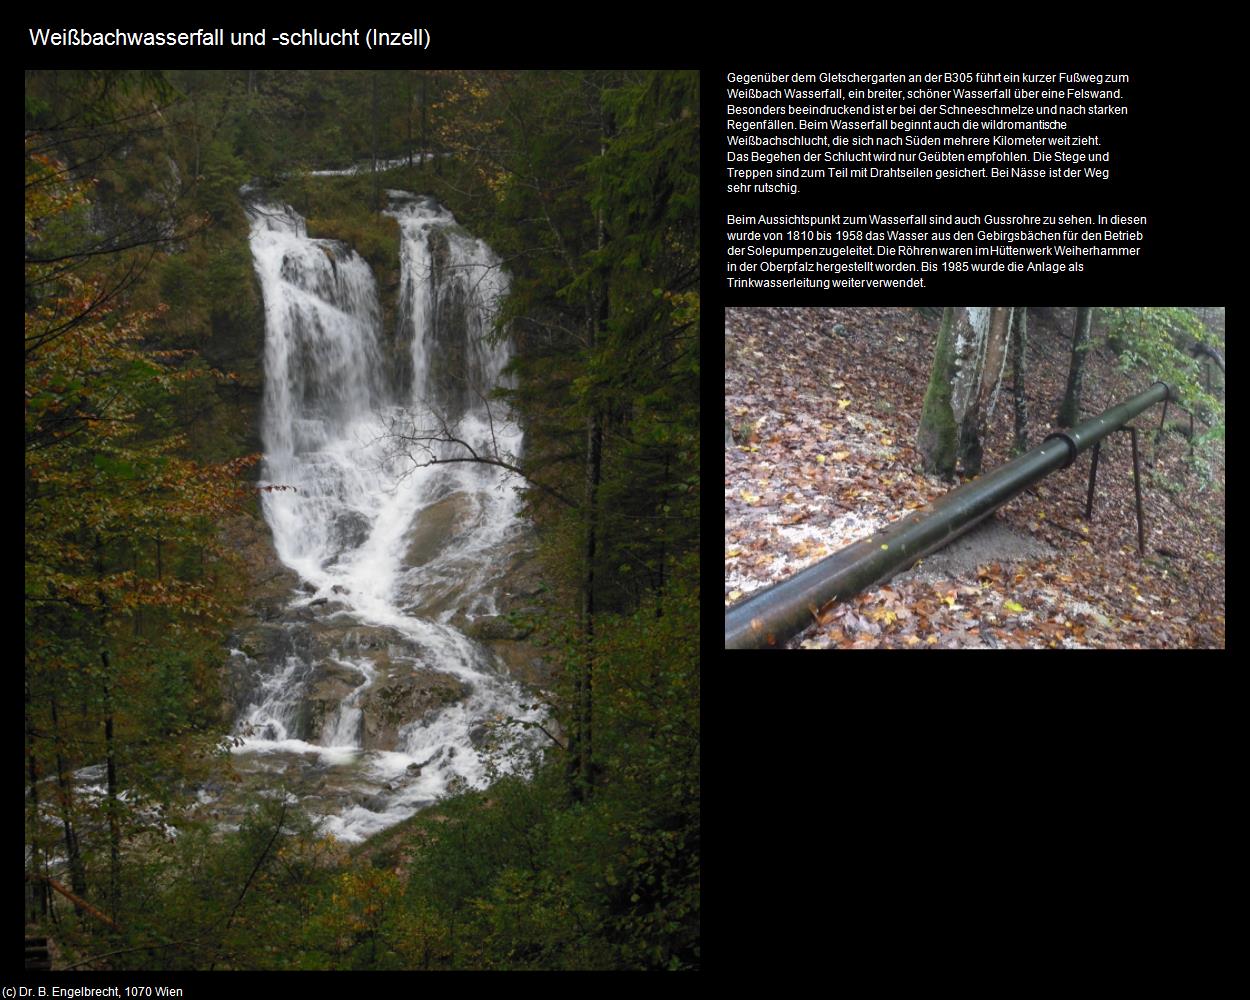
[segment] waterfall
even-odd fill
[[[490,392],[501,383],[510,347],[492,336],[494,313],[508,283],[496,254],[458,227],[451,213],[430,199],[389,192],[401,235],[397,342],[408,364],[388,367],[377,285],[365,260],[341,242],[308,238],[304,221],[290,206],[250,201],[251,249],[265,305],[265,356],[263,508],[279,558],[305,581],[277,626],[286,630],[282,658],[275,656],[238,721],[239,754],[302,754],[328,765],[350,765],[361,792],[347,808],[325,812],[325,829],[350,842],[392,824],[455,787],[485,785],[492,765],[477,745],[485,724],[507,717],[533,719],[520,688],[497,670],[490,652],[449,625],[450,618],[495,613],[494,584],[504,569],[499,552],[517,535],[516,496],[500,468],[465,462],[414,467],[413,458],[447,459],[465,452],[462,444],[434,443],[429,452],[396,447],[396,428],[438,426],[480,452],[518,454],[522,432]],[[466,695],[400,726],[392,751],[364,746],[370,685],[410,686],[432,676]],[[343,692],[311,741],[310,700],[317,677],[324,689]]]
[[[511,355],[509,342],[491,338],[492,319],[508,285],[499,259],[484,242],[465,234],[448,211],[432,199],[389,190],[392,214],[401,228],[401,286],[398,310],[400,328],[409,339],[412,374],[411,387],[401,386],[413,424],[429,428],[454,425],[456,436],[480,454],[519,455],[522,434],[503,406],[484,397],[504,381],[503,370]],[[516,497],[497,467],[457,462],[429,470],[423,493],[427,501],[454,497],[471,506],[472,529],[455,545],[401,575],[406,592],[424,594],[427,603],[448,603],[449,598],[460,597],[470,614],[490,614],[496,612],[487,582],[498,569],[491,559],[516,524]],[[465,452],[461,445],[434,446],[435,457],[446,458]],[[445,606],[442,617],[449,617],[452,609]]]

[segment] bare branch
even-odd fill
[[[468,462],[498,467],[522,478],[526,483],[572,509],[577,509],[578,503],[555,487],[535,479],[517,464],[513,456],[502,454],[498,444],[493,414],[487,402],[487,410],[491,441],[491,453],[482,453],[462,435],[458,423],[451,421],[446,414],[427,406],[425,411],[435,424],[431,427],[419,427],[414,413],[405,411],[390,420],[385,436],[396,447],[396,453],[405,456],[413,465],[400,476],[406,476],[416,469],[435,465]],[[475,388],[475,394],[486,403],[485,397]]]

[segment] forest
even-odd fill
[[[1223,649],[1225,644],[1224,449],[1224,308],[1063,307],[730,309],[726,316],[726,640],[728,648],[885,649]]]
[[[211,70],[27,71],[25,82],[25,540],[24,771],[27,968],[90,971],[569,969],[700,969],[699,395],[699,77],[692,71]]]

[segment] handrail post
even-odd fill
[[[1138,453],[1138,438],[1137,427],[1129,427],[1132,445],[1133,466],[1138,528],[1138,551],[1139,557],[1144,555],[1143,509],[1141,492]]]
[[[1092,521],[1092,512],[1095,493],[1095,485],[1100,453],[1101,441],[1097,441],[1093,447],[1088,492],[1086,513],[1085,516],[1087,521]]]

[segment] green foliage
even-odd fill
[[[1205,441],[1221,440],[1225,417],[1222,391],[1208,391],[1203,381],[1200,360],[1189,351],[1194,343],[1224,349],[1221,337],[1206,326],[1193,310],[1173,307],[1117,307],[1101,310],[1108,335],[1117,338],[1122,348],[1119,359],[1121,371],[1135,370],[1155,380],[1165,381],[1178,389],[1184,406],[1206,420],[1210,429],[1204,437]],[[1212,390],[1220,390],[1218,383]]]
[[[161,139],[143,128],[157,85],[131,89],[123,75],[111,91],[105,74],[87,77],[109,96],[88,93],[76,109],[64,93],[47,103],[64,118],[52,132],[27,131],[25,222],[25,675],[28,794],[27,833],[34,867],[65,843],[74,890],[117,913],[128,871],[120,859],[134,846],[158,837],[178,782],[201,772],[218,734],[217,682],[223,621],[237,597],[225,557],[214,540],[218,519],[247,495],[241,476],[252,456],[207,466],[190,458],[176,422],[190,387],[216,377],[185,351],[164,349],[150,334],[165,306],[152,300],[162,291],[189,312],[198,296],[192,271],[175,256],[145,273],[157,247],[169,247],[190,234],[180,228],[168,159],[144,159]],[[69,771],[107,762],[109,775],[103,797],[74,787]],[[64,157],[92,157],[99,184],[75,178],[81,168]]]
[[[414,851],[405,899],[430,929],[441,921],[446,931],[436,936],[446,950],[429,960],[447,967],[520,968],[693,968],[699,965],[699,776],[698,601],[691,565],[675,572],[663,615],[653,609],[600,617],[596,730],[604,770],[597,793],[588,803],[570,806],[564,791],[558,750],[532,780],[502,779],[488,790],[443,803],[435,817],[417,817],[407,838]]]
[[[306,217],[309,237],[342,240],[355,250],[372,266],[380,288],[397,287],[399,275],[399,232],[397,220],[372,207],[372,178],[366,173],[354,176],[313,178],[305,172],[291,177],[275,190],[276,196],[291,203]],[[391,187],[397,179],[386,181]]]
[[[112,162],[95,192],[60,170],[54,155],[29,156],[27,246],[74,253],[104,202],[113,218],[186,223],[149,258],[145,276],[103,309],[92,306],[108,268],[28,273],[27,468],[27,729],[40,777],[102,760],[104,715],[114,724],[111,752],[129,795],[121,811],[119,884],[111,899],[121,931],[69,930],[65,944],[75,957],[112,953],[96,967],[168,969],[698,968],[699,964],[699,232],[699,97],[697,73],[186,72],[170,73],[162,126]],[[400,153],[428,127],[428,146],[455,154],[394,171],[385,186],[433,191],[507,260],[514,290],[502,319],[518,347],[509,399],[526,426],[525,472],[573,499],[571,507],[528,491],[548,578],[534,620],[552,662],[562,666],[549,742],[530,779],[503,776],[487,790],[454,797],[360,850],[345,851],[274,800],[248,802],[233,833],[201,825],[187,801],[193,783],[230,772],[217,748],[221,622],[236,596],[236,580],[215,543],[216,524],[233,500],[259,379],[260,311],[237,186],[258,176],[307,216],[311,235],[348,241],[372,264],[384,290],[399,281],[396,223],[376,211],[380,177],[311,178],[309,170]],[[42,781],[45,814],[27,814],[40,853],[60,851],[63,815],[80,831],[88,898],[99,902],[110,859],[109,809]],[[593,666],[594,763],[584,801],[571,803],[565,776],[569,723],[587,663]],[[589,426],[604,438],[597,492],[585,490]],[[595,532],[593,632],[582,609],[589,533]],[[36,87],[27,108],[49,115],[57,102]],[[218,366],[242,369],[238,379],[216,375],[191,350]]]

